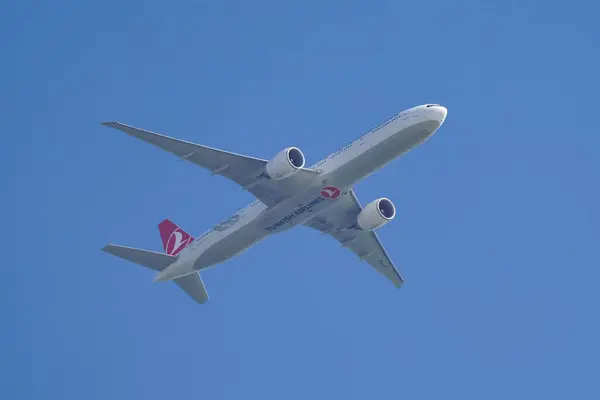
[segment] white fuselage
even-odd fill
[[[258,199],[212,229],[199,236],[178,255],[177,261],[158,274],[154,281],[164,281],[187,275],[223,262],[240,253],[270,235],[281,232],[306,222],[335,203],[341,196],[321,194],[324,187],[339,188],[342,195],[358,182],[403,154],[427,140],[440,127],[446,116],[446,109],[438,105],[424,105],[409,109],[400,113],[314,165],[310,168],[320,171],[312,183],[297,194],[269,208]]]

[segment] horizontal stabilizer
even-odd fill
[[[113,255],[157,271],[161,271],[176,260],[176,257],[161,253],[151,251],[128,247],[110,244],[105,246],[102,250]]]
[[[174,280],[176,284],[188,294],[193,299],[200,304],[204,303],[209,300],[209,297],[205,287],[199,273],[195,273]]]
[[[178,258],[166,254],[145,250],[117,245],[110,244],[105,246],[102,250],[118,257],[135,263],[157,271],[161,271],[174,262]],[[174,282],[193,299],[200,304],[204,303],[210,299],[199,273],[195,273],[180,278],[174,279]]]

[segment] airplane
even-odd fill
[[[287,147],[268,160],[233,153],[158,134],[114,121],[101,123],[174,154],[179,157],[209,170],[211,174],[223,176],[233,181],[255,196],[256,200],[227,219],[195,238],[167,219],[158,224],[164,253],[111,244],[106,245],[102,250],[113,255],[156,271],[154,282],[173,281],[199,304],[207,302],[209,297],[199,272],[231,259],[269,236],[283,232],[300,225],[306,226],[332,237],[388,279],[398,288],[405,282],[375,232],[396,217],[396,208],[390,199],[383,197],[373,200],[363,208],[353,189],[354,185],[405,153],[423,143],[437,131],[446,119],[447,109],[439,104],[425,104],[401,112],[310,167],[305,166],[305,156],[298,147]]]

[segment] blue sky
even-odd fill
[[[126,2],[10,1],[0,14],[1,54],[0,72],[2,136],[0,160],[4,193],[3,263],[0,284],[0,397],[25,399],[238,398],[274,399],[391,398],[530,399],[598,398],[599,321],[599,135],[597,127],[600,59],[596,1],[412,2],[378,1],[228,2]],[[268,159],[285,146],[300,146],[311,165],[404,108],[431,102],[447,105],[450,114],[440,131],[429,141],[355,187],[363,203],[384,195],[397,204],[397,220],[381,229],[380,236],[408,282],[400,291],[333,241],[303,227],[269,239],[227,263],[203,273],[212,301],[198,307],[172,284],[153,284],[153,273],[100,252],[107,241],[161,251],[157,223],[168,217],[193,234],[201,233],[253,199],[233,183],[99,124],[114,119],[199,143]]]

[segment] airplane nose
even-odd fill
[[[445,119],[447,115],[447,109],[439,104],[429,104],[421,108],[424,110],[424,114],[425,118],[429,120],[438,122],[439,126],[441,126]]]
[[[437,105],[438,106],[432,107],[430,109],[431,114],[432,112],[432,118],[438,121],[439,121],[440,125],[443,123],[446,118],[447,114],[447,110],[445,107]]]

